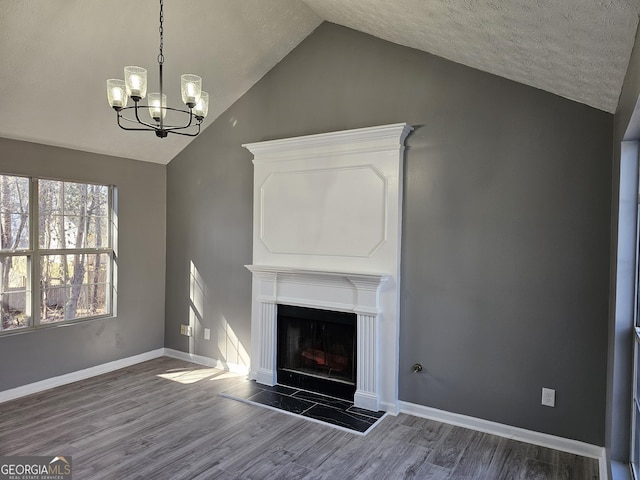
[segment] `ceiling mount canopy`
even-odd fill
[[[109,104],[117,113],[117,123],[120,128],[131,131],[154,131],[157,137],[164,138],[170,133],[194,137],[199,134],[201,125],[208,112],[209,96],[207,92],[202,91],[202,78],[192,74],[182,74],[181,79],[181,87],[182,99],[187,109],[168,108],[166,96],[163,92],[163,65],[164,61],[163,48],[163,0],[160,0],[159,32],[160,36],[159,54],[157,58],[159,69],[159,86],[160,92],[154,92],[147,94],[147,72],[145,68],[134,66],[128,66],[124,68],[124,80],[118,79],[107,79],[107,96]],[[167,111],[175,112],[185,118],[184,124],[179,126],[167,125],[164,122]],[[153,123],[140,119],[140,111],[146,108]],[[147,105],[142,105],[138,102],[148,97]],[[127,107],[129,98],[133,101],[135,105]],[[122,122],[129,122],[136,126],[125,126]]]

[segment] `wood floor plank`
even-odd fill
[[[556,477],[557,467],[551,464],[537,460],[529,458],[526,462],[524,470],[523,477],[527,480],[543,480]]]
[[[391,440],[388,442],[381,442],[374,451],[379,453],[373,459],[369,456],[369,460],[361,472],[364,478],[377,478],[384,479],[389,478],[416,479],[423,478],[419,473],[420,469],[424,466],[431,452],[429,449],[411,444],[401,443]]]
[[[526,465],[528,446],[527,444],[504,438],[501,438],[495,453],[487,470],[487,477],[497,480],[527,480],[524,476]]]
[[[218,394],[246,380],[240,377],[180,360],[162,357],[110,373],[0,404],[0,455],[72,455],[74,480],[148,480],[242,480],[261,479],[314,480],[385,479],[456,480],[590,480],[598,478],[598,461],[404,414],[386,417],[365,437],[297,417],[222,397]]]
[[[470,478],[480,478],[488,476],[489,467],[500,443],[500,438],[486,433],[478,433],[469,444],[467,449],[464,451],[460,460],[452,472],[452,478],[459,478],[463,479]]]
[[[456,427],[431,420],[413,417],[410,421],[403,420],[402,424],[412,427],[412,431],[408,440],[410,443],[432,449],[434,449],[438,443],[442,441],[442,439],[450,434]],[[407,415],[405,417],[411,417]]]
[[[452,470],[457,466],[463,454],[467,449],[468,445],[481,433],[460,427],[453,426],[445,433],[435,446],[428,459],[429,463],[443,467]]]
[[[598,479],[598,461],[595,459],[586,459],[583,457],[563,452],[559,452],[558,455],[559,459],[558,463],[557,478],[559,480],[569,480],[580,479],[589,480]]]

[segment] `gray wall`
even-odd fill
[[[406,121],[417,128],[407,141],[404,205],[400,380],[401,400],[604,446],[612,138],[613,116],[559,97],[325,22],[168,165],[166,346],[222,359],[223,327],[227,322],[240,343],[249,351],[250,327],[250,275],[242,265],[251,263],[252,193],[251,157],[241,143]],[[189,264],[195,260],[205,285],[204,309],[199,322],[216,332],[209,343],[201,339],[189,346],[178,325],[189,320]],[[557,407],[540,406],[541,387],[557,389]],[[426,367],[420,376],[409,373],[414,361]]]
[[[119,257],[118,266],[118,314],[116,318],[87,321],[70,325],[49,327],[33,331],[0,336],[0,391],[146,352],[163,347],[164,292],[166,229],[166,210],[165,206],[166,172],[165,166],[0,138],[0,173],[28,175],[110,184],[118,186]]]

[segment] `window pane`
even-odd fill
[[[29,248],[29,178],[4,175],[0,175],[0,227],[1,231],[0,240],[0,248],[4,250],[25,249]]]
[[[64,248],[84,248],[85,244],[86,224],[86,216],[64,216],[65,241]]]
[[[38,180],[39,212],[39,244],[41,248],[55,249],[64,247],[64,237],[63,208],[62,186],[63,182],[51,180]]]
[[[50,287],[43,288],[41,297],[42,301],[41,308],[41,315],[40,322],[44,324],[48,323],[52,323],[65,320],[64,314],[65,310],[64,307],[67,300],[68,292],[66,287],[54,286],[48,286]]]
[[[69,255],[42,255],[41,260],[41,283],[43,291],[41,310],[42,314],[42,321],[48,323],[108,313],[106,291],[110,281],[109,274],[109,266],[110,258],[109,254],[73,254]]]
[[[88,190],[88,199],[87,201],[89,210],[88,213],[93,216],[108,216],[108,198],[109,190],[107,186],[101,185],[89,185]]]
[[[106,248],[109,242],[108,221],[108,217],[89,217],[88,232],[86,240],[86,248]]]
[[[107,308],[107,284],[90,284],[88,287],[88,307],[91,315],[99,315],[108,313]]]
[[[64,182],[63,186],[64,194],[64,213],[67,215],[85,215],[87,206],[87,185],[83,184],[68,182]]]
[[[47,180],[39,180],[39,203],[40,247],[47,249],[82,248],[106,248],[109,244],[108,226],[109,204],[109,187],[102,185],[95,185]]]
[[[0,331],[17,329],[30,326],[31,317],[30,312],[30,303],[29,258],[26,256],[8,256],[0,258],[0,290],[1,314]]]

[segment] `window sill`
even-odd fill
[[[51,323],[43,324],[33,327],[27,327],[19,329],[0,331],[0,338],[31,333],[55,328],[66,327],[79,324],[84,324],[107,319],[116,318],[116,315],[108,314],[84,318]]]

